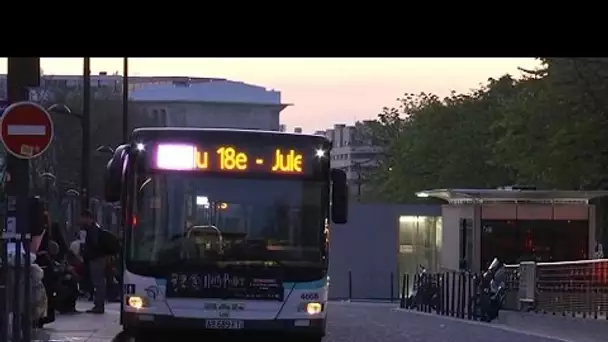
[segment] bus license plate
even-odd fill
[[[243,329],[244,323],[244,321],[240,320],[206,320],[206,328],[209,329],[228,329],[232,330],[237,329]]]

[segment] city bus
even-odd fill
[[[199,329],[203,332],[267,332],[288,333],[308,341],[320,341],[325,334],[328,287],[328,245],[329,223],[343,224],[347,221],[348,193],[345,171],[330,168],[330,142],[323,136],[248,130],[181,128],[140,128],[133,131],[130,141],[116,149],[106,168],[104,192],[107,202],[121,202],[124,233],[122,273],[123,284],[120,320],[125,332],[134,337],[148,336],[160,329],[164,331]]]

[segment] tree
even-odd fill
[[[44,172],[52,173],[56,178],[55,183],[61,193],[70,188],[79,188],[81,180],[82,134],[82,94],[81,89],[69,89],[57,87],[46,87],[38,92],[44,95],[39,96],[41,105],[48,107],[53,104],[64,104],[72,110],[72,114],[51,113],[54,122],[55,136],[53,143],[47,152],[32,163],[31,171],[32,183],[38,193],[44,185],[44,180],[38,176]],[[108,146],[115,147],[122,143],[122,129],[120,125],[122,121],[122,99],[121,95],[109,89],[99,88],[93,88],[91,93],[90,134],[90,163],[89,192],[91,197],[101,198],[103,182],[103,171],[109,156],[96,151],[98,146]],[[137,125],[137,118],[131,121],[133,126]],[[138,111],[133,110],[132,116]]]
[[[376,136],[375,142],[385,150],[384,167],[377,170],[372,177],[378,199],[395,201],[407,201],[412,199],[413,193],[425,188],[484,188],[516,184],[528,184],[543,188],[579,189],[584,188],[591,189],[608,186],[608,178],[603,175],[608,163],[608,136],[603,133],[608,125],[608,100],[604,98],[608,85],[608,59],[589,58],[583,59],[545,58],[539,70],[526,70],[526,75],[518,81],[507,75],[497,79],[491,79],[481,88],[466,94],[453,94],[443,99],[431,94],[405,95],[398,108],[384,109],[373,126],[372,134]]]
[[[385,163],[390,166],[379,171],[375,178],[375,184],[385,200],[402,201],[410,200],[416,191],[427,188],[446,187],[486,187],[498,182],[506,172],[504,167],[492,160],[492,132],[489,128],[492,123],[494,110],[500,94],[499,87],[508,84],[503,91],[507,91],[510,79],[505,79],[492,86],[496,89],[489,89],[499,94],[481,90],[470,94],[459,95],[454,93],[443,99],[431,94],[408,95],[402,99],[400,109],[391,111],[393,116],[397,115],[402,122],[394,139],[384,146],[387,157]],[[386,124],[380,119],[377,130],[384,134]],[[393,117],[393,122],[399,120]]]

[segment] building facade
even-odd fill
[[[60,90],[64,92],[77,91],[81,91],[83,84],[83,75],[41,75],[40,82],[40,87],[31,90],[31,99],[35,101],[52,101],[54,96],[53,92]],[[186,83],[191,84],[212,82],[213,81],[225,81],[225,79],[217,78],[204,78],[181,76],[129,76],[129,92],[149,86],[167,85],[175,83]],[[93,97],[98,90],[104,90],[113,93],[122,93],[123,76],[117,73],[111,74],[103,71],[96,75],[91,75],[91,86]],[[7,88],[7,74],[0,74],[0,98],[5,99]]]
[[[281,103],[281,92],[273,90],[268,90],[263,87],[227,80],[211,80],[213,81],[191,83],[179,81],[168,84],[153,84],[133,90],[130,94],[131,101],[135,104],[139,115],[144,117],[146,125],[170,127],[202,127],[252,129],[277,131],[281,130],[280,121],[280,112],[289,105]]]
[[[446,243],[442,246],[440,264],[443,269],[454,270],[465,268],[475,271],[484,270],[495,257],[508,264],[516,264],[522,261],[556,262],[592,259],[598,245],[603,245],[600,223],[603,207],[597,200],[608,197],[608,191],[538,190],[501,189],[437,189],[421,191],[417,196],[438,198],[447,201],[442,207],[442,220],[441,239]]]
[[[331,166],[342,170],[346,172],[348,181],[350,185],[350,190],[353,197],[359,198],[365,190],[366,176],[372,170],[378,167],[378,161],[381,156],[382,149],[372,144],[369,133],[369,127],[372,121],[366,120],[350,126],[343,124],[337,124],[332,128],[315,132],[315,134],[325,136],[332,142],[331,161]]]
[[[269,130],[280,131],[280,112],[289,105],[281,103],[281,92],[273,90],[268,90],[264,87],[218,78],[202,78],[178,76],[130,76],[129,81],[129,96],[136,110],[132,121],[141,125],[164,126],[233,128]],[[83,85],[83,77],[79,75],[41,75],[41,86],[30,90],[30,99],[39,102],[68,101],[71,95],[79,95]],[[123,76],[116,74],[108,75],[105,71],[91,76],[91,96],[105,95],[109,93],[120,94],[123,88]],[[6,75],[0,75],[0,98],[6,97],[7,83]]]

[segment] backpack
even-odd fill
[[[103,253],[107,255],[112,255],[120,253],[120,243],[118,239],[115,234],[106,229],[100,229],[100,246]]]

